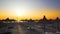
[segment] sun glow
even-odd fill
[[[16,14],[18,17],[21,16],[19,17],[23,16],[24,13],[23,10],[19,9],[16,10]]]
[[[19,11],[17,12],[17,16],[23,16],[23,12]]]
[[[17,21],[19,22],[19,21],[24,15],[24,11],[21,9],[17,9],[16,8],[15,13],[17,17]]]

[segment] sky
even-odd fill
[[[44,14],[49,20],[50,18],[55,19],[57,17],[59,17],[60,19],[60,0],[0,0],[0,20],[3,19],[8,18],[6,17],[17,19],[31,19],[29,18],[35,19],[39,19],[43,18]]]

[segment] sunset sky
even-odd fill
[[[59,17],[60,19],[60,0],[0,0],[0,20],[3,19],[4,19],[8,17],[12,19],[16,19],[16,20],[20,19],[18,20],[23,19],[28,19],[32,18],[33,19],[39,19],[43,18],[44,14],[47,18],[47,19],[51,19],[49,18],[54,19],[57,17]]]

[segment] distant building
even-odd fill
[[[12,23],[16,21],[17,20],[7,18],[2,20],[0,20],[4,23]]]
[[[28,22],[34,22],[34,20],[30,19],[29,18]]]

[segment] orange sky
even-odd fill
[[[30,10],[34,12],[26,12],[25,10],[24,14],[22,11],[22,15],[19,14],[18,16],[18,13],[14,12],[10,12],[9,10],[7,11],[2,10],[4,11],[1,10],[0,15],[0,21],[2,19],[6,19],[8,17],[12,19],[20,20],[23,19],[31,19],[29,18],[35,19],[39,19],[43,18],[44,14],[47,18],[47,19],[51,19],[49,18],[54,19],[57,17],[59,17],[60,19],[60,11],[59,13],[60,10],[58,10],[52,9],[54,10],[50,9],[47,10],[45,9],[41,10]],[[17,10],[17,12],[18,12],[18,11]],[[37,11],[38,11],[38,12],[37,13]]]

